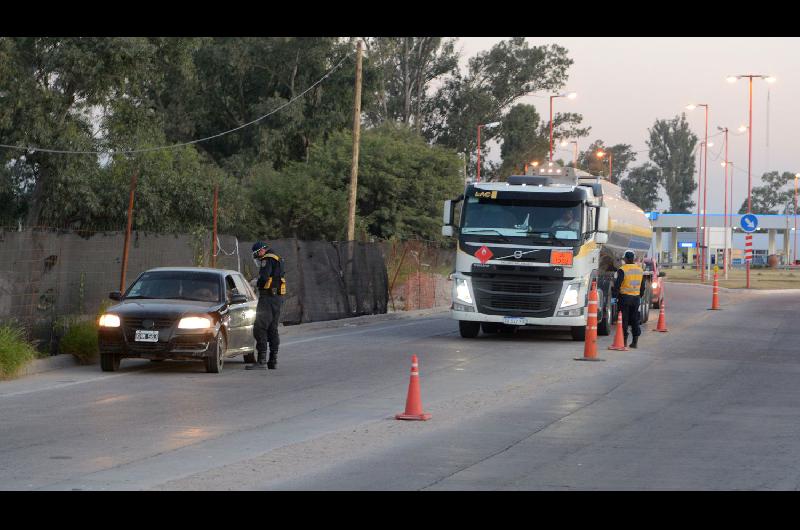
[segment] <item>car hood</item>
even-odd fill
[[[145,316],[161,318],[177,318],[188,314],[207,313],[216,311],[221,308],[222,304],[218,302],[209,302],[182,300],[154,299],[134,299],[132,300],[125,300],[109,308],[106,312],[115,314],[121,317],[143,317]]]

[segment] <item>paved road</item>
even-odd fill
[[[285,335],[279,371],[247,372],[238,360],[228,362],[222,375],[205,374],[199,364],[183,362],[152,363],[128,360],[120,373],[104,374],[96,367],[78,367],[0,383],[0,489],[312,489],[316,490],[657,489],[797,489],[800,482],[800,366],[797,353],[800,334],[794,316],[800,308],[800,293],[722,293],[723,311],[709,312],[710,287],[669,284],[666,334],[646,332],[637,351],[607,352],[610,337],[600,339],[602,363],[575,362],[583,347],[564,334],[538,331],[463,340],[445,312],[391,320],[300,326]],[[404,407],[411,353],[420,356],[423,405],[434,416],[429,422],[399,422],[391,418]]]

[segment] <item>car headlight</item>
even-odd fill
[[[180,320],[178,327],[180,329],[203,329],[211,327],[211,319],[204,317],[185,317]]]
[[[561,304],[560,308],[576,305],[578,304],[578,299],[580,284],[569,284],[566,291]]]
[[[473,302],[469,289],[468,282],[464,279],[457,278],[455,281],[456,283],[456,298],[468,304],[472,304]]]
[[[652,284],[652,288],[654,288],[654,289],[658,287],[658,283],[657,282],[653,282]]]
[[[99,326],[101,327],[116,328],[120,326],[120,319],[117,315],[111,314],[103,314],[99,320]]]

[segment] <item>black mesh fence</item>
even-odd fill
[[[41,350],[54,349],[54,338],[58,336],[57,323],[61,317],[95,315],[107,303],[109,291],[119,290],[125,232],[98,232],[39,228],[22,230],[0,230],[0,322],[12,321],[22,325]],[[288,291],[282,318],[284,325],[387,312],[388,282],[384,251],[379,243],[303,241],[292,239],[270,241],[274,250],[285,259]],[[131,236],[125,285],[130,285],[140,273],[151,268],[167,266],[208,266],[211,258],[211,239],[209,231],[172,235],[133,232]],[[239,241],[233,236],[219,235],[216,263],[217,268],[241,271],[248,280],[258,275],[250,251],[251,242]]]

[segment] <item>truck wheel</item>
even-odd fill
[[[598,301],[604,305],[598,307],[598,336],[608,336],[611,331],[611,325],[612,315],[610,297],[607,293],[602,293],[601,301]]]
[[[477,337],[480,331],[480,322],[468,321],[459,321],[459,327],[460,335],[464,338],[473,338]]]
[[[571,332],[572,340],[577,341],[585,341],[585,334],[586,326],[574,326],[570,328]]]
[[[206,371],[208,373],[220,373],[223,367],[226,350],[226,341],[223,333],[219,332],[214,345],[209,353],[209,355],[204,358]]]
[[[485,323],[481,323],[481,327],[482,331],[486,334],[497,334],[500,330],[500,325],[497,323],[483,322]]]
[[[119,354],[107,353],[101,353],[100,358],[102,371],[116,371],[120,368],[121,357]]]

